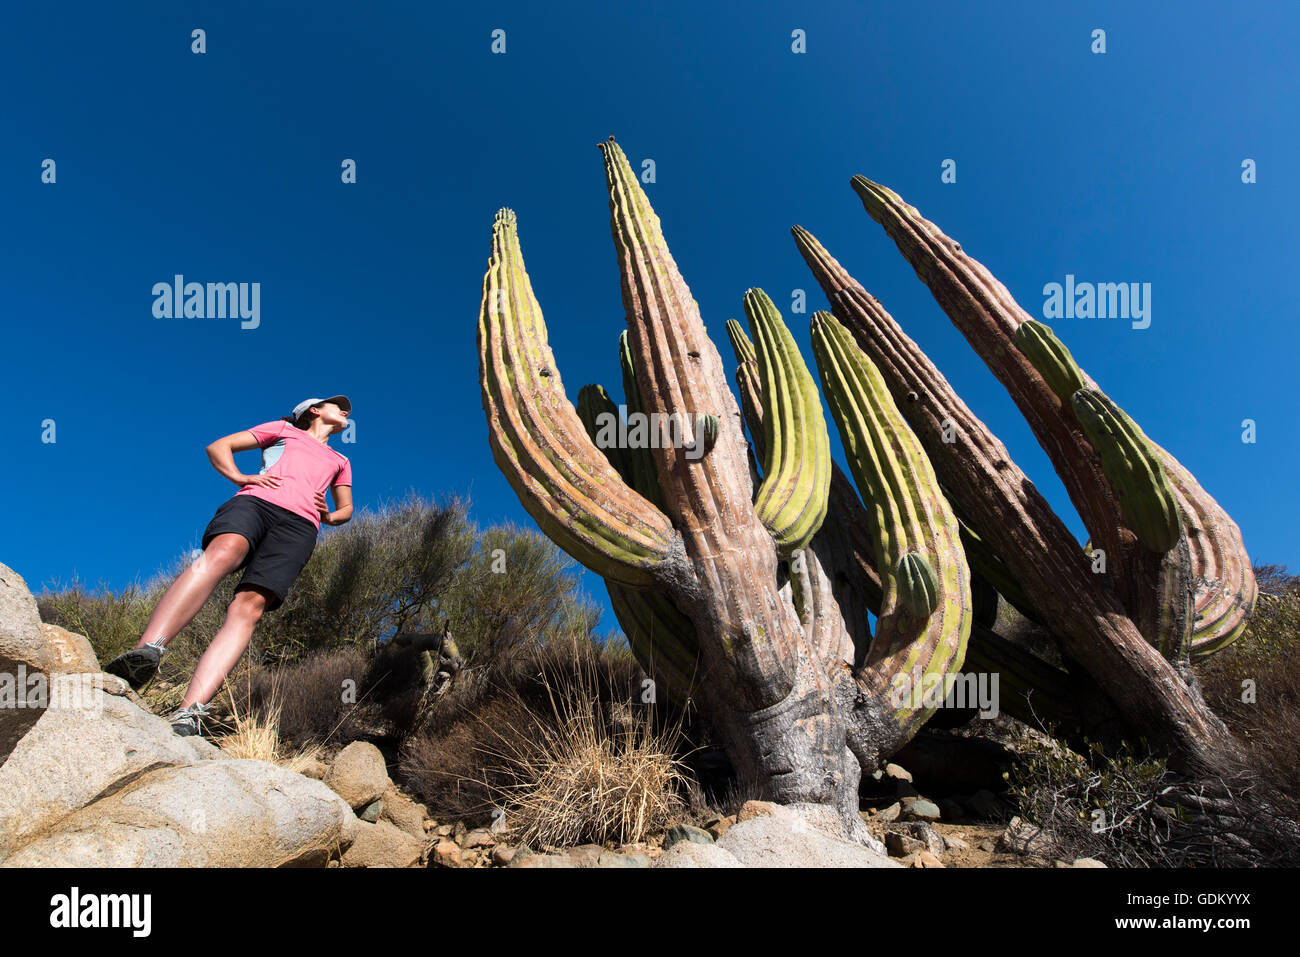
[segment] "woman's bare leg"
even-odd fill
[[[201,657],[181,705],[186,707],[197,702],[208,703],[247,647],[255,626],[266,609],[270,593],[257,586],[250,586],[246,589],[238,591],[229,606],[225,621]]]
[[[219,582],[241,564],[249,549],[249,541],[239,533],[223,533],[213,537],[204,551],[169,587],[157,605],[136,648],[163,636],[165,646],[193,620]]]

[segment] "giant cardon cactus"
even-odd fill
[[[635,655],[673,698],[698,700],[723,738],[734,765],[774,800],[830,803],[854,823],[859,775],[902,747],[934,710],[936,699],[921,690],[944,686],[966,659],[1003,671],[1011,696],[1046,695],[1082,727],[1084,709],[1117,720],[1172,753],[1202,759],[1229,745],[1225,730],[1186,680],[1188,658],[1220,647],[1238,633],[1254,597],[1237,529],[1196,483],[1082,372],[1050,330],[1020,314],[997,281],[891,192],[855,177],[854,187],[1015,397],[1063,476],[1094,540],[1125,576],[1103,576],[992,435],[885,311],[799,226],[795,238],[833,307],[813,316],[812,337],[822,394],[770,299],[756,288],[742,297],[751,335],[729,321],[743,414],[726,383],[722,363],[638,180],[613,138],[601,144],[627,328],[618,345],[626,410],[659,441],[625,442],[636,431],[602,386],[584,386],[575,409],[566,395],[524,264],[514,212],[497,213],[479,317],[480,378],[493,456],[529,513],[560,547],[603,578]],[[1057,636],[1067,669],[1039,662],[991,632],[998,592]],[[821,396],[831,409],[858,492],[831,459]]]
[[[870,362],[839,323],[824,313],[815,327],[820,373],[864,499],[878,523],[875,545],[884,603],[878,633],[866,648],[864,608],[846,622],[830,567],[853,568],[853,549],[819,536],[830,498],[832,465],[818,388],[771,301],[757,289],[744,297],[766,400],[761,480],[755,489],[739,408],[726,383],[722,362],[663,238],[660,223],[621,150],[613,140],[601,144],[628,328],[622,348],[628,409],[650,416],[652,429],[675,432],[682,441],[655,441],[649,449],[602,449],[593,438],[598,417],[614,405],[602,388],[586,388],[576,410],[567,399],[524,265],[515,215],[504,209],[496,217],[478,324],[481,382],[494,457],[529,512],[556,543],[611,584],[616,606],[643,663],[667,666],[673,686],[691,688],[723,738],[734,765],[774,800],[831,803],[854,825],[859,774],[902,746],[934,709],[935,699],[919,693],[960,666],[970,626],[970,582],[957,524],[926,458]],[[665,653],[651,663],[656,627],[663,629]],[[654,480],[636,463],[649,451]],[[717,428],[712,441],[699,441],[700,429]]]

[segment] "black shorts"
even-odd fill
[[[236,570],[247,569],[235,591],[250,585],[262,586],[275,594],[265,610],[273,610],[279,607],[313,552],[317,537],[317,529],[310,521],[281,507],[249,494],[236,494],[219,507],[203,533],[201,546],[204,551],[215,536],[225,533],[239,533],[249,541],[250,549],[243,562]]]

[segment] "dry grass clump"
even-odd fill
[[[553,724],[543,725],[541,737],[502,754],[514,780],[498,790],[507,809],[506,822],[526,844],[563,846],[610,841],[633,843],[666,826],[682,805],[677,789],[684,781],[671,741],[654,731],[647,720],[632,716],[626,729],[611,734],[600,704],[577,688],[558,688]]]
[[[677,756],[681,725],[665,725],[652,706],[643,705],[633,692],[640,690],[639,670],[631,662],[611,661],[587,641],[549,644],[498,666],[491,675],[470,675],[446,706],[456,712],[453,718],[443,717],[430,731],[414,736],[404,749],[401,770],[412,787],[434,808],[460,816],[489,818],[504,811],[503,823],[518,839],[534,846],[637,841],[667,824],[683,807],[679,793],[688,781]]]
[[[295,748],[282,740],[277,731],[281,717],[281,703],[275,688],[260,710],[240,712],[235,694],[226,686],[223,703],[229,710],[233,731],[215,738],[215,743],[231,757],[262,760],[301,774],[320,758],[321,747],[315,744],[302,748]]]

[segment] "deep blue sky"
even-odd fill
[[[789,316],[791,289],[806,288],[812,309],[826,305],[788,235],[793,222],[807,226],[904,325],[1080,535],[1084,533],[1047,461],[1012,404],[847,185],[854,172],[891,185],[989,267],[1032,314],[1041,314],[1043,284],[1064,279],[1152,283],[1152,327],[1137,332],[1122,320],[1076,319],[1052,323],[1086,369],[1225,506],[1242,527],[1252,559],[1300,565],[1297,541],[1297,156],[1295,47],[1300,8],[1290,3],[1022,3],[724,4],[505,4],[450,10],[428,4],[152,3],[7,5],[0,17],[0,283],[6,304],[0,378],[5,385],[0,556],[35,588],[74,576],[116,587],[147,578],[195,545],[212,512],[237,489],[210,467],[203,449],[213,439],[286,414],[298,399],[341,391],[353,397],[357,443],[336,446],[352,459],[358,508],[416,489],[427,495],[470,493],[477,522],[530,521],[491,459],[477,378],[475,327],[494,211],[505,204],[517,210],[524,253],[569,395],[595,380],[618,392],[616,341],[623,319],[598,141],[614,133],[634,164],[653,157],[658,181],[647,187],[677,261],[730,368],[724,325],[750,285],[765,288],[784,311],[811,362],[806,316]],[[193,281],[261,282],[261,327],[243,331],[236,320],[154,319],[151,286],[180,272]],[[358,162],[358,184],[339,182],[343,158]],[[507,30],[507,54],[490,53],[491,30]],[[190,53],[193,28],[207,30],[207,54]],[[1090,53],[1092,29],[1107,30],[1107,53]],[[957,184],[939,182],[945,158],[957,160]],[[1258,442],[1242,444],[1242,419],[1257,420]],[[1258,183],[1240,182],[1245,157],[1258,162]],[[57,161],[57,184],[41,184],[43,159]],[[807,54],[790,52],[793,29],[806,30]],[[57,443],[41,443],[42,420],[57,421]],[[256,472],[256,452],[236,460]]]

